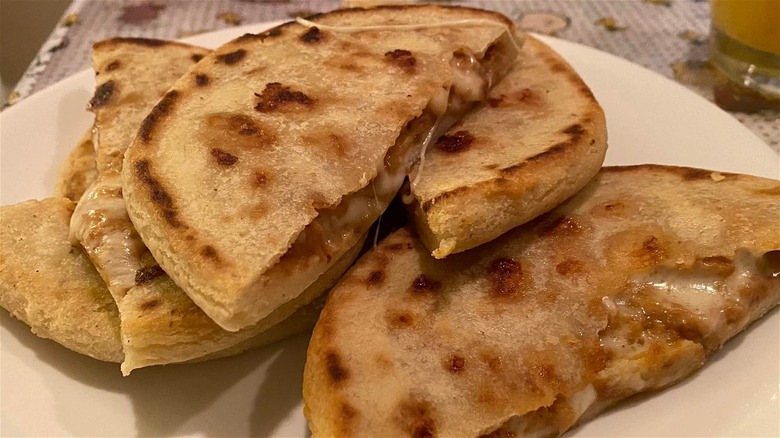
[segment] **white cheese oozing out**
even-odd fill
[[[146,247],[129,219],[122,193],[120,178],[116,175],[100,178],[87,190],[79,201],[71,218],[70,229],[70,239],[72,244],[81,244],[101,275],[115,299],[123,297],[128,290],[135,286],[135,277],[138,270],[142,268],[141,258],[146,251]]]

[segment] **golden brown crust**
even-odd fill
[[[78,201],[87,188],[92,184],[97,177],[98,173],[96,167],[95,150],[92,141],[92,134],[91,129],[85,133],[60,167],[54,192],[54,197],[68,198],[72,201]]]
[[[139,38],[114,38],[95,43],[93,47],[92,60],[93,68],[96,73],[96,91],[90,102],[90,110],[95,113],[95,124],[98,130],[97,141],[97,167],[101,174],[120,171],[125,151],[148,112],[163,95],[169,86],[209,53],[208,49],[173,41]]]
[[[418,232],[426,245],[438,259],[485,243],[551,209],[583,187],[597,172],[603,161],[607,147],[606,123],[603,111],[587,86],[570,66],[550,48],[532,37],[528,37],[514,70],[492,90],[486,105],[466,116],[429,150],[420,179],[412,191],[415,198],[414,214]]]
[[[541,217],[473,250],[436,261],[409,229],[396,232],[358,261],[333,289],[311,338],[304,375],[304,408],[313,436],[556,436],[614,403],[638,392],[654,390],[679,381],[701,367],[712,352],[780,302],[780,181],[681,167],[644,165],[605,169],[574,197]]]
[[[269,344],[312,328],[317,320],[327,291],[348,268],[356,258],[362,245],[362,239],[360,244],[355,246],[337,263],[313,283],[300,298],[280,307],[259,323],[236,332],[226,331],[215,323],[166,275],[162,273],[130,290],[121,302],[119,309],[122,320],[122,339],[126,356],[121,370],[126,376],[134,369],[148,366],[184,362],[196,362],[230,356]]]
[[[302,291],[363,233],[352,232],[330,259],[310,257],[292,268],[298,273],[289,277],[287,268],[273,269],[315,217],[337,207],[343,198],[367,187],[404,127],[422,113],[434,95],[454,81],[448,59],[457,47],[479,55],[505,33],[503,26],[465,27],[461,29],[428,28],[413,32],[378,30],[356,34],[320,29],[316,32],[297,23],[288,23],[260,34],[238,37],[204,58],[192,72],[178,81],[147,118],[127,155],[123,186],[131,218],[157,260],[204,311],[222,326],[233,331],[254,322]],[[511,25],[495,13],[439,6],[338,11],[309,18],[319,24],[349,26],[440,21],[477,17]],[[391,59],[396,50],[408,50],[415,61]],[[349,84],[336,90],[331,84]]]
[[[68,224],[74,205],[68,199],[50,198],[42,201],[30,201],[0,208],[0,305],[32,328],[33,333],[43,338],[51,339],[67,348],[103,361],[122,362],[123,356],[119,333],[119,318],[116,306],[104,284],[87,257],[77,248],[72,247],[68,241]]]

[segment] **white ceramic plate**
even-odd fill
[[[301,384],[307,336],[302,335],[242,356],[193,365],[178,365],[137,370],[124,379],[116,365],[101,363],[81,356],[31,334],[27,327],[0,311],[0,417],[0,436],[129,436],[133,435],[264,436],[304,436],[309,433],[302,413]],[[578,70],[604,107],[607,114],[610,144],[607,164],[658,163],[693,166],[780,178],[780,159],[763,142],[727,114],[677,84],[617,57],[561,40],[544,38]],[[777,309],[714,356],[708,366],[684,383],[654,395],[632,400],[572,432],[569,436],[779,436],[780,320]],[[50,196],[59,164],[92,121],[84,108],[93,91],[92,73],[86,70],[24,100],[1,114],[0,204]],[[257,32],[269,27],[261,24],[206,34],[188,40],[212,48],[245,32]]]

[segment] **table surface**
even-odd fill
[[[500,11],[518,22],[521,28],[552,35],[614,54],[678,81],[712,101],[711,75],[706,67],[709,20],[709,2],[704,0],[482,0],[478,1],[449,1],[445,3],[472,6]],[[26,97],[90,66],[90,48],[97,41],[116,36],[124,36],[175,39],[243,24],[288,19],[337,8],[342,0],[74,0],[64,15],[63,19],[49,37],[9,98],[9,104],[14,104]],[[780,114],[776,111],[766,111],[756,114],[730,113],[771,146],[776,152],[780,152]]]

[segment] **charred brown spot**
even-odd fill
[[[213,148],[210,152],[220,166],[232,166],[238,161],[237,157],[223,150],[217,148]]]
[[[113,71],[119,68],[121,65],[120,61],[116,60],[107,65],[105,69],[105,72],[108,72]]]
[[[147,301],[140,304],[139,307],[140,310],[145,311],[150,310],[160,305],[162,303],[157,299],[154,299]]]
[[[488,105],[493,108],[515,106],[521,104],[537,104],[541,103],[541,97],[529,88],[524,88],[519,91],[507,94],[501,94],[487,99]]]
[[[262,42],[269,38],[274,38],[282,35],[283,31],[282,30],[283,26],[278,26],[258,34],[251,34],[247,33],[236,39],[237,42],[243,42],[252,41],[258,39]]]
[[[416,59],[410,51],[401,49],[397,49],[392,51],[386,52],[384,56],[387,62],[400,68],[407,73],[414,73],[416,64]]]
[[[91,108],[98,108],[106,105],[110,100],[116,90],[116,86],[114,80],[110,80],[97,87],[94,95],[91,99],[89,103]]]
[[[268,182],[268,177],[264,172],[256,171],[254,174],[253,183],[255,187],[260,187],[265,186]]]
[[[190,58],[192,61],[196,63],[202,60],[204,56],[205,55],[197,54],[192,54]]]
[[[350,424],[358,414],[357,410],[349,404],[345,402],[341,402],[339,409],[339,414],[341,418],[340,426],[349,430],[348,428]],[[349,435],[347,432],[343,435]]]
[[[579,124],[574,124],[561,131],[564,133],[572,136],[579,137],[585,132],[583,127]]]
[[[205,86],[209,84],[210,80],[210,78],[205,74],[197,74],[195,77],[195,81],[196,85],[201,86]]]
[[[366,282],[369,286],[373,286],[378,285],[382,283],[384,279],[384,273],[381,271],[372,271],[369,275],[366,281]]]
[[[441,289],[442,283],[425,275],[426,274],[422,274],[415,278],[412,284],[412,291],[417,293],[436,292]]]
[[[621,202],[617,201],[613,201],[613,202],[606,203],[603,207],[605,211],[612,212],[618,212],[622,210],[624,206]]]
[[[406,434],[414,438],[430,438],[436,435],[436,425],[433,418],[434,410],[430,402],[414,398],[400,402],[396,420],[399,425]]]
[[[151,142],[153,132],[159,122],[170,113],[176,100],[179,98],[179,92],[175,90],[171,90],[165,94],[163,98],[159,101],[143,121],[138,133],[138,138],[145,143]]]
[[[159,182],[151,173],[149,162],[146,160],[136,161],[134,168],[136,177],[146,186],[149,192],[150,198],[157,207],[161,210],[161,214],[168,224],[176,229],[182,225],[178,219],[174,204],[172,199]]]
[[[201,250],[200,253],[203,257],[214,260],[219,260],[218,252],[217,251],[213,246],[209,245],[205,245]]]
[[[341,362],[341,357],[336,353],[331,351],[327,353],[325,359],[325,363],[327,368],[327,372],[330,379],[333,384],[337,384],[347,379],[349,374],[346,368],[345,369]]]
[[[556,270],[560,275],[567,276],[573,274],[582,272],[583,267],[582,263],[576,260],[570,259],[566,259],[556,265]]]
[[[289,87],[284,86],[277,82],[267,84],[261,94],[255,93],[255,95],[259,100],[254,109],[260,112],[270,112],[282,109],[282,107],[291,106],[304,107],[313,105],[313,99],[300,91],[294,91]]]
[[[582,230],[582,226],[576,219],[568,217],[561,217],[543,225],[540,231],[540,235],[545,236],[570,236],[579,234]]]
[[[523,278],[523,272],[521,264],[511,258],[506,257],[493,260],[489,266],[487,271],[491,284],[491,295],[495,297],[504,297],[516,295]]]
[[[452,355],[447,362],[447,369],[454,373],[459,373],[465,370],[465,359],[462,357],[456,355]]]
[[[216,56],[217,62],[222,63],[227,65],[231,65],[236,63],[243,59],[247,53],[245,49],[238,49],[238,50],[225,54],[221,54]]]
[[[389,327],[396,329],[409,327],[413,325],[415,320],[414,316],[408,312],[396,311],[389,310],[386,316],[386,319]]]
[[[135,278],[135,285],[141,285],[147,283],[155,278],[159,277],[165,274],[164,270],[160,266],[156,265],[141,268],[136,271]]]
[[[300,38],[303,42],[310,43],[315,43],[320,41],[323,36],[319,28],[315,27],[310,27]]]
[[[780,278],[780,250],[773,250],[764,253],[759,260],[758,264],[760,273],[765,277],[775,279]]]
[[[468,149],[475,139],[468,131],[462,130],[450,135],[445,135],[439,138],[436,144],[437,148],[445,152],[452,153],[461,152]]]

